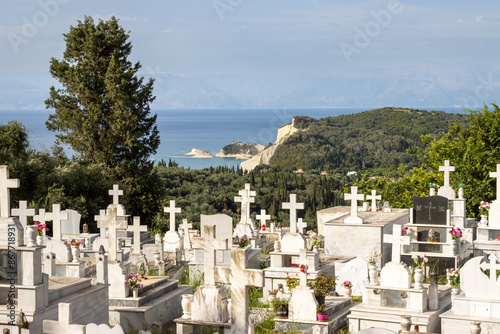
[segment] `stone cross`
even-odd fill
[[[262,226],[266,227],[266,221],[271,219],[271,215],[266,215],[266,210],[264,209],[262,209],[260,215],[256,215],[256,219],[260,220],[260,226],[262,230]]]
[[[410,245],[410,236],[401,236],[401,229],[402,231],[401,225],[396,225],[396,223],[393,227],[393,234],[384,234],[383,239],[383,243],[392,243],[392,250],[391,261],[395,263],[401,263],[401,245]]]
[[[46,214],[45,209],[39,209],[39,212],[37,216],[36,214],[33,218],[34,221],[38,221],[43,224],[45,224],[49,219],[46,218]],[[43,237],[47,236],[46,235],[46,231],[45,228],[42,232]]]
[[[359,194],[357,193],[358,187],[356,186],[352,186],[351,189],[351,194],[344,194],[344,200],[350,200],[351,202],[351,217],[357,217],[358,211],[357,201],[364,201],[364,194]]]
[[[304,233],[304,228],[307,228],[307,224],[305,221],[304,223],[302,218],[298,218],[297,227],[299,233],[302,234]]]
[[[227,239],[215,238],[215,225],[207,225],[209,224],[203,226],[204,237],[197,237],[193,238],[193,248],[204,249],[204,283],[215,287],[215,276],[216,254],[216,250],[228,250],[228,243]]]
[[[500,270],[500,264],[497,264],[497,256],[493,253],[489,255],[489,263],[484,262],[480,264],[480,268],[484,270],[489,270],[490,280],[492,282],[496,285],[497,279],[497,270]]]
[[[170,215],[170,220],[169,231],[174,232],[175,232],[175,214],[177,213],[181,213],[181,208],[176,208],[175,205],[175,200],[170,200],[170,206],[168,207],[164,207],[164,212],[167,213],[167,211]]]
[[[113,196],[113,203],[114,205],[118,205],[119,203],[119,196],[122,196],[123,194],[123,190],[120,190],[118,185],[116,184],[114,184],[113,187],[113,189],[108,191],[108,194],[112,196]]]
[[[248,291],[250,286],[260,287],[264,287],[264,274],[263,270],[255,269],[248,269],[248,261],[247,248],[232,247],[231,252],[231,267],[217,267],[217,282],[231,285],[231,309],[230,311],[232,324],[230,333],[238,334],[247,332],[249,326],[248,321]]]
[[[132,231],[133,233],[133,248],[132,253],[135,254],[140,254],[141,244],[140,232],[143,231],[147,231],[147,226],[145,225],[140,225],[140,217],[138,216],[134,216],[133,219],[133,225],[131,225],[127,226],[127,231]]]
[[[27,218],[28,217],[33,217],[35,214],[35,209],[28,209],[27,205],[27,201],[21,200],[23,201],[19,201],[19,208],[15,208],[11,209],[11,215],[19,217],[19,221],[20,221],[23,227],[23,229],[26,229],[28,223]]]
[[[489,176],[493,178],[497,178],[496,191],[496,200],[500,200],[500,164],[497,164],[496,172],[491,172],[490,171]]]
[[[376,195],[376,190],[371,190],[371,195],[367,195],[366,198],[367,200],[371,200],[372,202],[371,208],[372,212],[376,212],[376,200],[381,200],[381,195]]]
[[[300,287],[305,288],[307,287],[307,249],[300,249],[299,264],[299,270],[301,265],[305,266],[304,270],[300,270],[299,275],[300,283]]]
[[[61,211],[61,207],[60,204],[53,204],[52,208],[52,212],[49,212],[45,214],[45,219],[49,220],[53,222],[52,226],[53,232],[53,238],[57,240],[61,240],[61,220],[68,220],[68,213],[65,211]]]
[[[286,203],[282,203],[282,209],[286,209],[290,210],[290,232],[295,233],[297,233],[297,210],[303,210],[304,208],[304,203],[297,203],[296,200],[296,194],[290,194],[290,202]]]
[[[117,261],[117,229],[127,229],[128,225],[128,220],[126,216],[117,216],[117,207],[110,206],[108,209],[108,214],[105,220],[98,221],[98,228],[108,228],[108,240],[109,244],[108,257],[109,262],[113,263]]]
[[[107,215],[106,214],[106,210],[102,209],[100,211],[100,215],[96,215],[94,216],[94,220],[96,221],[98,226],[99,226],[108,219]],[[106,237],[106,229],[103,227],[101,227],[100,230],[100,237]]]
[[[10,214],[10,189],[15,188],[20,188],[20,179],[9,179],[9,175],[8,166],[2,165],[0,168],[0,217],[4,218],[8,218]]]
[[[180,226],[183,231],[184,241],[184,248],[186,249],[190,249],[192,248],[191,243],[189,232],[189,229],[193,226],[190,222],[188,225],[188,221],[187,219],[183,219],[182,225]]]
[[[241,203],[241,222],[244,223],[248,223],[250,216],[250,204],[255,202],[255,200],[256,192],[250,190],[250,185],[251,184],[247,183],[245,185],[245,189],[239,191],[239,196],[235,196],[234,198],[235,202],[237,202]]]
[[[444,171],[444,185],[445,187],[449,186],[449,182],[450,172],[455,171],[455,167],[454,166],[450,166],[450,161],[445,159],[444,166],[439,166],[439,171]]]

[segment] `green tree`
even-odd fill
[[[108,21],[100,20],[96,25],[91,17],[85,17],[84,22],[78,21],[78,25],[70,27],[69,33],[63,35],[66,43],[66,49],[61,60],[52,58],[50,68],[51,75],[60,82],[63,88],[57,90],[53,85],[50,89],[50,97],[45,101],[46,107],[55,109],[55,113],[50,115],[46,125],[49,130],[57,132],[56,137],[60,142],[68,144],[76,151],[84,162],[100,163],[108,167],[115,167],[125,162],[130,162],[136,165],[146,164],[149,156],[156,153],[160,140],[156,122],[156,115],[150,117],[150,103],[156,98],[152,95],[153,89],[153,79],[143,85],[143,78],[138,78],[137,73],[141,66],[139,62],[133,65],[128,59],[133,45],[128,41],[129,35],[118,23],[117,19],[113,17]]]

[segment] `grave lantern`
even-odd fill
[[[25,315],[22,311],[22,309],[21,309],[17,319],[16,326],[17,326],[22,329],[29,329],[29,324],[27,319]]]
[[[102,244],[99,248],[99,253],[100,255],[104,255],[105,253],[105,251],[103,246]]]
[[[88,225],[89,224],[85,223],[83,225],[83,233],[88,233]]]

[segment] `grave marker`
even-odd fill
[[[444,166],[439,166],[439,171],[443,171],[444,173],[444,185],[445,187],[449,187],[449,184],[450,172],[455,171],[455,167],[454,166],[450,166],[450,161],[445,159]]]
[[[170,206],[168,207],[164,207],[164,212],[170,214],[169,219],[169,231],[171,232],[175,232],[175,214],[177,213],[181,213],[182,208],[175,207],[175,200],[170,200]]]
[[[371,195],[367,195],[366,198],[367,200],[371,200],[372,201],[371,210],[372,212],[376,212],[377,211],[377,207],[376,202],[377,200],[381,200],[381,195],[376,195],[376,190],[371,190]]]
[[[214,286],[215,284],[215,278],[216,250],[226,250],[228,247],[228,239],[215,238],[215,225],[203,225],[204,237],[197,237],[192,239],[193,247],[194,248],[204,249],[204,280],[206,284]]]
[[[120,190],[118,185],[117,184],[113,184],[113,189],[108,191],[108,194],[112,196],[113,198],[113,203],[114,205],[118,205],[119,203],[119,196],[122,196],[123,194],[123,190]]]
[[[393,234],[384,234],[384,243],[392,243],[392,252],[391,261],[397,263],[401,263],[401,245],[410,245],[410,236],[401,236],[401,225],[393,225]]]
[[[447,225],[447,218],[448,198],[441,196],[437,196],[423,197],[413,196],[414,224]]]
[[[11,215],[19,217],[19,221],[20,221],[23,227],[23,230],[25,230],[28,223],[27,217],[33,217],[35,214],[35,209],[28,209],[27,205],[27,201],[19,201],[19,208],[15,208],[11,209]]]
[[[53,238],[59,240],[61,240],[62,235],[61,234],[61,221],[63,220],[67,220],[68,218],[68,213],[65,211],[61,211],[61,207],[60,204],[53,204],[52,207],[52,212],[45,213],[45,219],[49,220],[53,222],[52,226],[53,234]]]
[[[109,244],[108,255],[109,262],[113,263],[117,261],[117,229],[127,229],[128,225],[128,220],[126,216],[117,216],[117,207],[110,206],[108,210],[108,215],[106,219],[98,222],[98,228],[107,228],[109,233],[108,240]]]
[[[261,230],[265,230],[266,226],[266,222],[271,219],[271,215],[266,215],[266,210],[264,209],[262,209],[260,215],[256,215],[256,219],[260,220],[260,224]]]
[[[290,232],[293,233],[297,233],[297,210],[303,210],[304,208],[304,203],[297,203],[296,200],[296,194],[290,194],[290,202],[286,203],[282,203],[282,209],[286,209],[290,210]]]
[[[140,217],[138,216],[134,216],[133,219],[133,225],[128,225],[127,227],[127,231],[132,231],[133,233],[133,246],[132,253],[135,254],[140,254],[141,246],[141,241],[140,232],[143,231],[147,231],[147,226],[145,225],[140,225]]]
[[[95,215],[94,218],[94,219],[97,223],[97,225],[98,227],[102,225],[108,218],[107,214],[106,216],[106,211],[105,209],[101,209],[99,215]],[[101,227],[100,230],[100,237],[106,238],[106,229],[103,227]]]
[[[359,217],[358,216],[358,205],[357,201],[364,201],[364,194],[357,194],[358,188],[359,187],[353,186],[351,188],[351,194],[344,194],[344,200],[350,200],[351,202],[351,215],[344,220],[345,223],[350,223],[361,224],[363,223],[363,219]]]
[[[8,189],[19,188],[20,186],[20,179],[9,179],[9,175],[8,166],[2,165],[0,168],[0,217],[4,218],[8,218],[10,215],[10,190]]]
[[[250,204],[255,202],[255,200],[256,192],[250,190],[250,185],[251,184],[247,183],[245,185],[245,189],[239,191],[239,196],[235,196],[234,198],[235,202],[241,203],[241,220],[242,224],[249,223],[250,215]]]
[[[183,230],[184,242],[184,248],[187,249],[191,249],[192,247],[189,233],[189,229],[193,227],[193,226],[190,222],[188,225],[188,221],[187,219],[183,219],[182,225],[179,227]]]
[[[300,234],[304,234],[304,228],[307,228],[307,224],[305,221],[304,223],[302,218],[298,218],[297,227],[298,231]]]

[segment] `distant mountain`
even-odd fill
[[[391,105],[421,108],[432,106],[441,107],[457,107],[474,108],[485,103],[495,102],[497,96],[500,96],[500,71],[492,66],[460,63],[452,64],[426,61],[414,66],[380,69],[346,70],[331,76],[299,75],[290,76],[242,75],[205,75],[186,78],[167,74],[158,73],[153,75],[156,80],[154,93],[157,97],[152,106],[155,109],[191,109],[282,108],[365,107],[373,108]],[[56,82],[46,72],[13,72],[0,74],[0,109],[42,109],[50,87]]]

